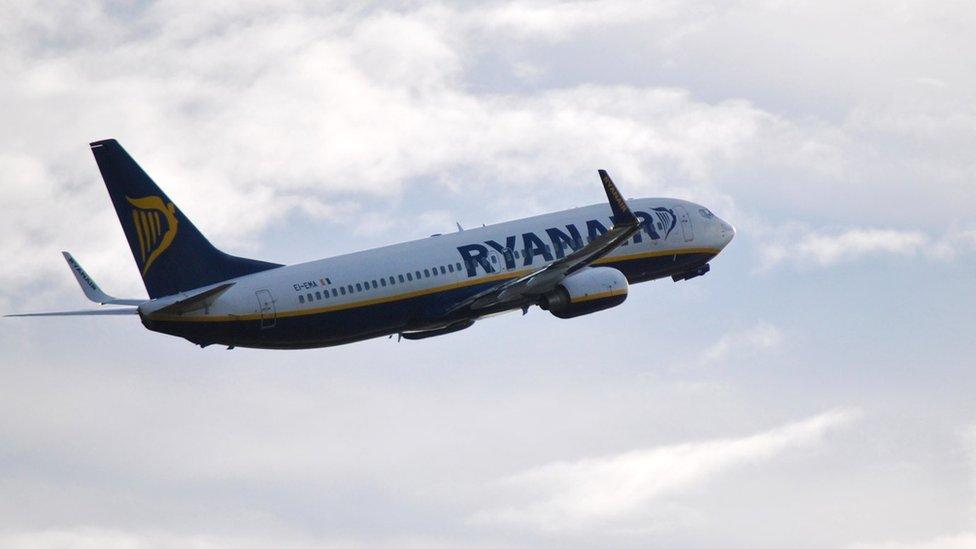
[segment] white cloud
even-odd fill
[[[843,427],[859,417],[857,410],[835,410],[811,418],[747,437],[715,440],[636,450],[620,454],[569,462],[563,461],[548,464],[500,480],[496,485],[507,497],[506,501],[475,513],[470,520],[475,523],[530,527],[545,532],[558,532],[611,526],[628,529],[637,527],[671,498],[698,487],[733,467],[766,461],[790,450],[818,445],[828,433]]]
[[[637,0],[557,1],[542,1],[528,2],[507,2],[488,7],[482,17],[490,30],[510,30],[526,39],[562,41],[572,37],[582,31],[605,28],[609,25],[617,25],[653,21],[668,22],[676,26],[686,21],[702,15],[698,9],[689,9],[694,3],[683,3],[671,1],[649,2]]]
[[[841,231],[829,231],[817,232],[804,228],[781,227],[771,232],[778,233],[772,240],[760,245],[760,270],[767,270],[785,263],[797,264],[803,266],[829,267],[840,263],[862,259],[866,256],[889,254],[904,256],[914,256],[924,251],[934,253],[939,250],[931,247],[931,238],[921,232],[892,229],[862,228],[853,228]]]
[[[783,342],[783,333],[779,328],[766,322],[762,321],[748,329],[723,335],[720,339],[711,346],[705,349],[702,354],[702,362],[707,364],[720,362],[728,358],[731,354],[740,352],[749,353],[768,350],[778,347]]]
[[[822,266],[832,265],[840,261],[874,253],[885,253],[912,256],[930,241],[927,236],[919,232],[884,229],[852,229],[835,235],[809,234],[797,244],[796,251],[801,258],[808,258]]]
[[[955,535],[940,536],[929,540],[910,542],[859,543],[851,545],[849,549],[971,549],[976,546],[976,533],[962,533]]]
[[[456,540],[433,537],[410,536],[390,537],[364,536],[360,538],[335,536],[330,538],[304,539],[286,532],[274,537],[248,537],[228,535],[174,535],[157,531],[131,531],[88,528],[67,530],[42,530],[0,535],[0,549],[232,549],[345,549],[370,548],[422,549],[457,548]],[[473,549],[489,549],[518,547],[518,545],[473,541],[464,545]]]

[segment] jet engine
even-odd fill
[[[540,302],[540,307],[548,311],[558,318],[567,319],[614,307],[624,302],[628,293],[629,284],[623,273],[610,267],[591,267],[579,271],[567,277],[551,292],[543,296]]]

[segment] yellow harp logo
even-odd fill
[[[159,196],[149,196],[142,198],[125,198],[133,207],[132,216],[139,245],[143,267],[142,272],[143,277],[153,263],[172,243],[177,233],[178,220],[175,215],[175,206],[171,203],[164,203]]]

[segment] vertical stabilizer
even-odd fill
[[[169,295],[281,266],[277,264],[228,255],[214,247],[116,141],[112,139],[90,143],[91,148],[150,298]]]

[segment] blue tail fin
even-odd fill
[[[112,139],[94,142],[90,145],[149,295],[153,299],[282,266],[278,264],[231,256],[220,251],[209,242],[116,141]]]

